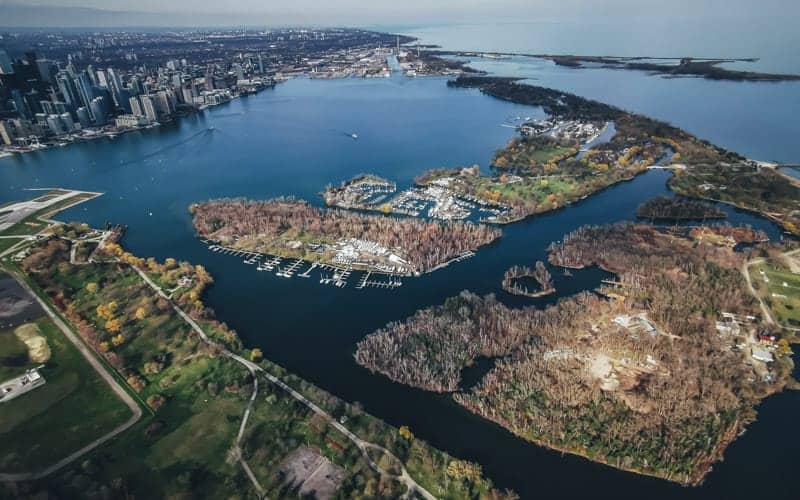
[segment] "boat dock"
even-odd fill
[[[294,259],[285,267],[281,267],[284,258],[247,250],[241,250],[217,244],[209,240],[202,240],[211,252],[242,258],[244,263],[250,265],[255,265],[257,271],[276,271],[276,276],[287,278],[297,276],[310,279],[312,271],[320,269],[320,284],[331,284],[340,288],[346,287],[353,270],[351,265],[344,266],[312,262],[309,267],[302,272],[299,272],[308,262],[300,258]],[[360,277],[356,286],[357,290],[369,287],[375,288],[392,289],[403,286],[399,276],[394,274],[370,271],[365,271]],[[464,260],[472,256],[475,252],[465,252],[449,262]],[[382,275],[382,279],[375,278]]]
[[[291,278],[297,270],[305,262],[301,259],[297,259],[284,269],[277,272],[276,275],[287,278]]]
[[[299,273],[297,276],[305,278],[309,278],[310,276],[311,271],[316,268],[319,265],[315,262],[305,271],[303,273]]]
[[[399,277],[392,275],[386,275],[389,279],[385,281],[370,279],[373,275],[372,271],[368,271],[361,276],[358,283],[355,288],[360,289],[368,287],[389,289],[393,289],[402,286],[402,282]]]

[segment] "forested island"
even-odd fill
[[[756,336],[764,327],[757,301],[748,291],[741,269],[748,256],[726,246],[695,239],[689,230],[622,223],[599,227],[584,227],[564,237],[562,243],[550,245],[550,263],[569,268],[598,266],[617,275],[594,293],[583,292],[544,309],[507,307],[493,296],[480,297],[466,291],[440,305],[421,310],[405,321],[390,324],[359,342],[355,356],[359,364],[399,382],[433,391],[452,392],[457,403],[535,443],[624,469],[692,485],[700,483],[730,443],[755,419],[758,401],[790,384],[793,365],[787,344]],[[458,392],[461,369],[480,357],[498,358],[494,368],[472,390]]]
[[[646,201],[637,208],[636,217],[654,220],[670,220],[674,221],[689,220],[723,219],[727,217],[726,212],[712,205],[700,201],[677,197],[661,196]]]
[[[502,232],[494,228],[466,222],[434,222],[408,218],[400,218],[361,214],[344,210],[320,208],[292,198],[280,198],[266,201],[254,201],[242,199],[223,199],[194,204],[190,208],[195,229],[198,235],[232,248],[341,266],[407,275],[428,272],[499,238]]]
[[[515,265],[508,269],[504,274],[502,282],[502,289],[511,294],[535,298],[554,293],[556,290],[553,284],[552,277],[542,261],[537,261],[534,268],[527,266],[521,266]],[[531,278],[538,283],[539,288],[534,290],[529,290],[528,287],[521,284],[520,279]]]

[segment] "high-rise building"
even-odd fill
[[[90,106],[91,101],[96,97],[93,85],[88,70],[83,72],[79,73],[77,81],[77,87],[83,104],[88,110]]]
[[[125,108],[127,103],[127,99],[123,99],[122,95],[123,87],[121,79],[116,71],[112,68],[108,68],[107,71],[108,82],[110,86],[112,97],[117,107]]]
[[[156,97],[155,105],[158,112],[159,116],[168,116],[173,114],[177,108],[177,102],[175,95],[172,91],[161,90],[157,92]]]
[[[55,77],[58,72],[58,68],[57,64],[53,61],[46,59],[38,59],[36,63],[39,75],[43,81],[51,85],[55,84]]]
[[[54,114],[54,107],[51,101],[46,100],[42,100],[41,102],[40,100],[40,106],[43,112],[49,115],[50,114]]]
[[[59,74],[56,79],[59,91],[67,104],[72,108],[75,109],[81,105],[82,101],[77,87],[73,78],[67,73]]]
[[[70,113],[66,112],[60,114],[59,117],[64,127],[67,132],[71,132],[75,131],[75,124]]]
[[[47,116],[46,121],[48,127],[51,133],[56,136],[64,134],[66,131],[60,119],[59,115],[52,114]]]
[[[80,124],[83,129],[91,127],[91,117],[87,108],[82,106],[76,109],[76,113],[78,120]]]
[[[131,110],[131,114],[138,116],[144,116],[144,114],[140,100],[138,96],[133,96],[129,98],[129,105]]]
[[[154,96],[150,95],[140,95],[141,100],[142,108],[147,119],[150,123],[158,121],[158,114],[156,110],[155,101]]]
[[[98,125],[104,125],[107,121],[107,106],[106,99],[102,97],[96,97],[91,101],[90,106],[90,111],[95,123]]]
[[[31,119],[33,115],[32,111],[28,107],[23,93],[21,89],[11,89],[11,96],[13,100],[16,111],[19,115],[21,117],[25,119]]]
[[[193,103],[193,99],[194,95],[193,96],[192,88],[187,86],[182,88],[181,93],[182,99],[184,103],[191,105]]]

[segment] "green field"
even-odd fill
[[[51,351],[51,358],[40,372],[47,381],[45,385],[2,405],[0,413],[0,472],[20,472],[35,471],[55,462],[115,428],[130,416],[130,411],[115,395],[76,349],[46,316],[35,320]],[[27,369],[39,365],[29,361],[26,347],[14,334],[12,329],[0,330],[0,379],[4,380],[22,374]]]
[[[782,325],[800,328],[800,275],[791,273],[788,269],[778,267],[771,265],[766,264],[754,266],[753,278],[758,281],[764,299],[771,309],[777,321]],[[760,271],[762,268],[770,283],[765,283]],[[767,293],[762,292],[766,289]]]
[[[21,238],[0,238],[0,253],[5,251],[23,239]]]

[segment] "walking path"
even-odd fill
[[[263,494],[263,489],[256,479],[242,456],[239,446],[251,408],[256,396],[258,388],[256,373],[260,374],[321,417],[355,444],[361,451],[372,469],[382,476],[397,480],[405,484],[408,489],[408,494],[417,493],[427,500],[436,500],[434,496],[415,481],[402,464],[389,450],[369,442],[363,440],[353,433],[324,410],[276,377],[268,372],[258,365],[224,348],[210,339],[198,324],[165,294],[163,290],[148,277],[145,272],[135,266],[132,266],[145,282],[162,297],[168,301],[175,312],[185,320],[198,335],[203,342],[217,349],[225,356],[236,361],[248,369],[256,382],[254,391],[242,422],[236,444],[236,451],[244,469],[259,494]],[[383,470],[372,460],[368,454],[369,449],[379,450],[400,465],[401,474],[397,475]]]
[[[82,448],[55,463],[36,472],[22,473],[0,473],[0,481],[7,482],[36,480],[47,476],[73,462],[134,425],[142,416],[142,409],[82,341],[72,331],[51,308],[49,304],[40,298],[16,272],[8,271],[11,276],[37,301],[49,317],[113,391],[128,407],[132,414],[128,420],[105,435],[96,439]]]

